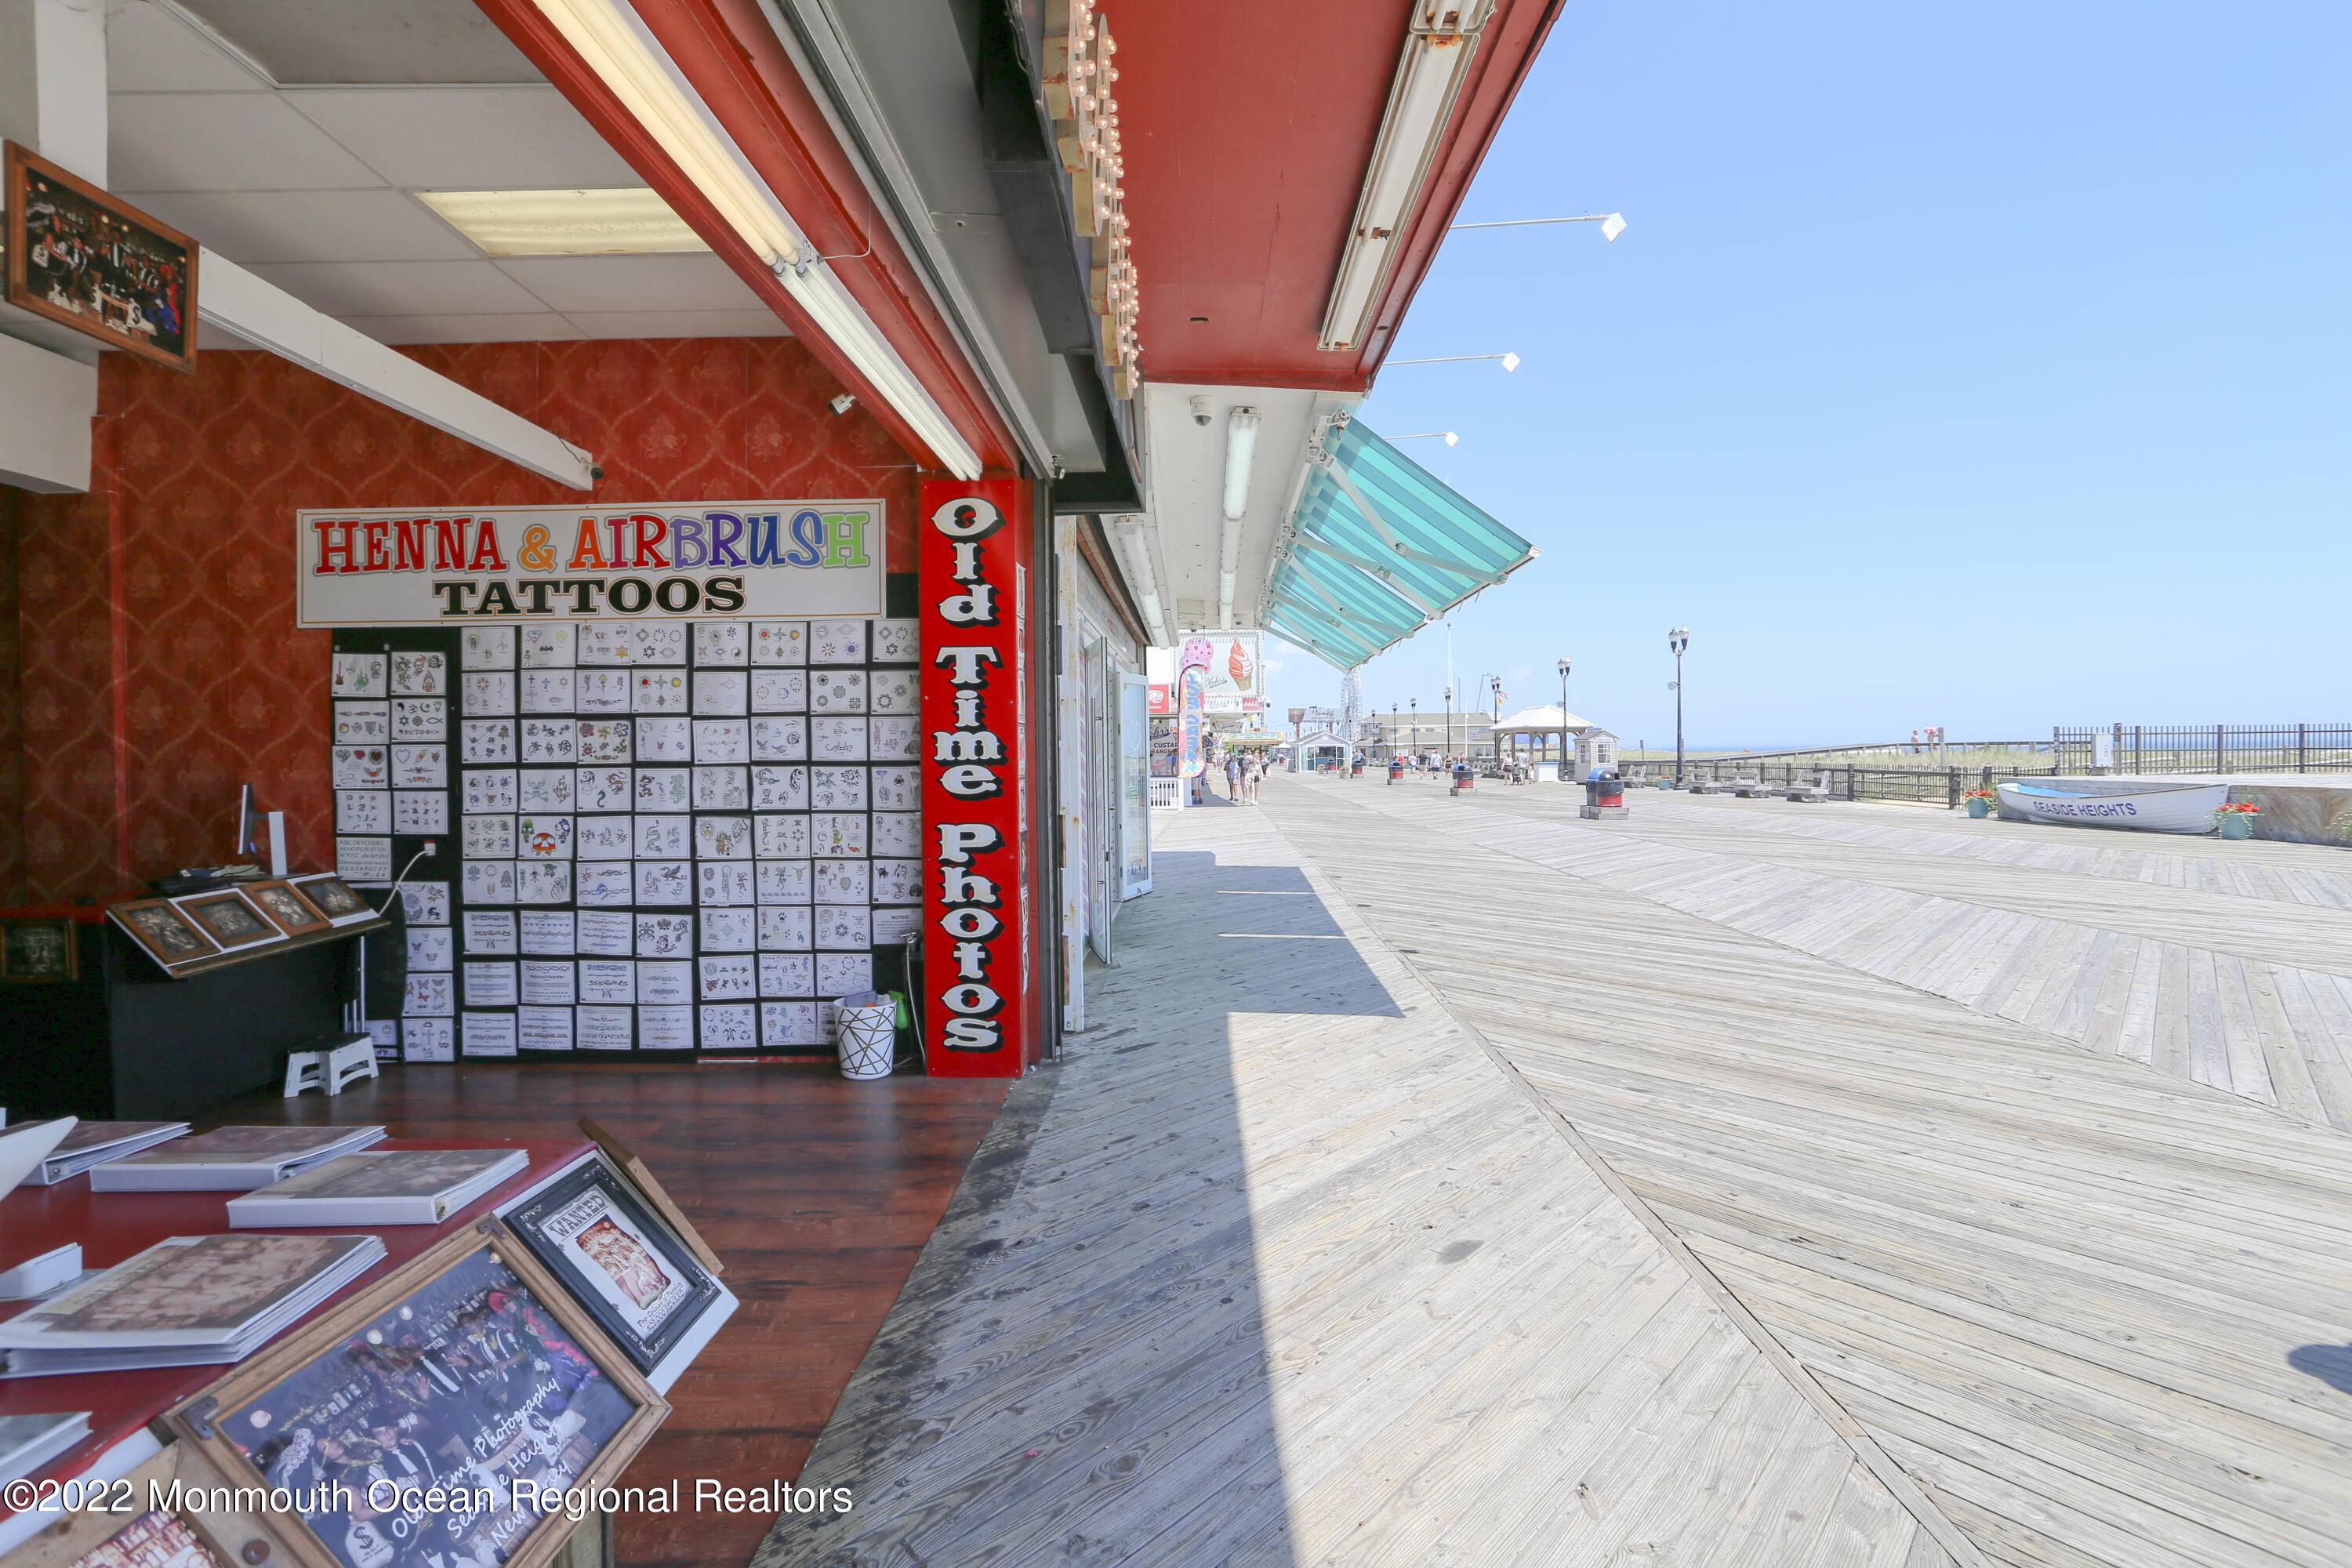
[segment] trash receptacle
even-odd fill
[[[1624,808],[1622,780],[1613,769],[1595,768],[1584,782],[1587,811],[1596,813],[1601,810]]]
[[[847,1079],[867,1080],[891,1076],[895,1064],[897,1004],[888,994],[867,992],[843,996],[836,1012],[835,1039],[841,1074]]]

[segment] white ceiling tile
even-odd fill
[[[584,336],[581,330],[561,315],[551,311],[533,313],[503,313],[475,315],[424,315],[348,318],[343,323],[379,342],[393,344],[459,343],[467,342],[575,341]]]
[[[544,79],[470,0],[179,0],[198,21],[248,55],[278,82],[528,82]]]
[[[286,190],[366,187],[383,182],[270,91],[239,93],[133,93],[110,96],[110,185],[122,191]]]
[[[568,311],[751,310],[764,309],[757,295],[716,255],[701,254],[506,258],[495,264],[553,309]]]
[[[289,89],[281,96],[394,184],[412,189],[597,188],[637,184],[643,182],[551,86]]]
[[[770,311],[688,310],[678,311],[571,312],[570,317],[590,339],[604,340],[721,337],[779,337],[792,335],[785,324]]]
[[[249,269],[324,313],[338,317],[515,313],[537,313],[543,303],[486,261],[406,261],[260,265]]]
[[[480,252],[405,193],[381,187],[370,190],[247,193],[126,193],[127,198],[235,261],[248,266],[288,262],[439,260],[477,259]]]
[[[110,92],[249,90],[265,84],[249,70],[171,12],[141,0],[110,8],[106,20],[107,76]]]

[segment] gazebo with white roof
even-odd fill
[[[1559,778],[1559,758],[1573,755],[1574,739],[1598,728],[1593,722],[1566,710],[1555,703],[1528,708],[1495,721],[1493,730],[1498,758],[1520,751],[1519,735],[1531,736],[1531,761],[1538,777]]]

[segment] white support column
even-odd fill
[[[1055,699],[1056,749],[1055,810],[1060,831],[1058,931],[1063,970],[1063,1029],[1075,1034],[1087,1027],[1085,987],[1087,888],[1090,867],[1087,815],[1085,808],[1086,705],[1082,681],[1082,634],[1078,621],[1077,564],[1080,560],[1075,516],[1055,518],[1055,564],[1056,575],[1056,641]]]
[[[0,0],[0,136],[16,141],[97,185],[107,184],[108,155],[104,0]]]
[[[44,493],[80,492],[88,489],[92,449],[92,420],[98,394],[96,367],[5,335],[0,337],[0,483]]]

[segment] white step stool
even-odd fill
[[[373,1079],[379,1075],[373,1038],[360,1035],[326,1049],[296,1050],[288,1052],[283,1097],[291,1099],[310,1089],[322,1089],[329,1096],[338,1095],[351,1081],[362,1077]]]

